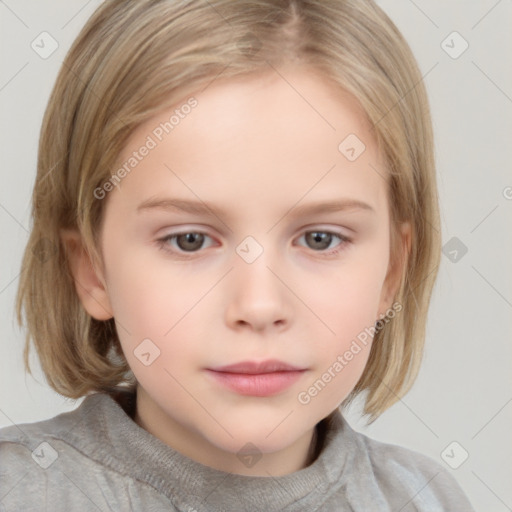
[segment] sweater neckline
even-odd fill
[[[176,451],[138,425],[133,419],[134,391],[114,394],[97,393],[87,396],[76,411],[81,417],[82,428],[66,432],[69,442],[88,456],[107,467],[143,482],[165,495],[178,509],[204,511],[223,510],[222,502],[240,500],[240,510],[253,510],[280,511],[307,498],[308,503],[321,503],[344,484],[344,469],[349,463],[354,432],[337,409],[319,424],[317,453],[316,457],[310,465],[294,473],[277,477],[256,477],[227,473],[199,463]]]

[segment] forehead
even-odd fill
[[[364,113],[357,101],[333,82],[310,70],[292,68],[284,70],[274,70],[258,75],[215,80],[147,121],[135,130],[119,158],[117,165],[121,165],[150,138],[155,145],[121,184],[122,195],[150,196],[167,191],[197,199],[203,197],[220,204],[238,197],[239,204],[272,207],[276,202],[296,202],[302,197],[319,200],[337,191],[341,195],[350,194],[357,199],[369,198],[375,202],[382,201],[385,188],[383,166]],[[182,108],[191,96],[197,102],[193,108]]]

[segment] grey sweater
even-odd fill
[[[75,410],[41,422],[0,428],[0,512],[37,511],[67,512],[80,511],[177,511],[186,512],[229,511],[270,512],[274,511],[429,512],[469,512],[473,510],[461,489],[449,472],[428,457],[404,448],[375,441],[353,430],[339,412],[321,423],[320,450],[314,462],[300,471],[281,477],[250,477],[227,473],[202,465],[177,452],[133,422],[134,396],[97,393],[89,396]]]

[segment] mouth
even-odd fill
[[[251,361],[246,361],[234,364],[212,368],[207,368],[206,371],[216,382],[229,389],[241,395],[258,396],[262,397],[275,395],[282,392],[288,388],[300,378],[306,370],[306,368],[297,367],[277,360],[269,360],[261,362]]]
[[[275,359],[258,362],[256,361],[246,361],[224,366],[212,368],[210,370],[219,372],[245,374],[264,374],[277,372],[294,371],[298,371],[306,369],[285,363]]]

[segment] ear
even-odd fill
[[[400,226],[396,235],[399,239],[395,242],[397,246],[391,261],[390,261],[387,274],[382,288],[381,297],[379,308],[379,318],[391,307],[396,296],[399,290],[404,273],[407,267],[411,247],[412,229],[410,222],[403,222]]]
[[[89,254],[86,250],[79,232],[75,230],[61,230],[60,234],[62,242],[65,247],[71,273],[74,281],[77,294],[84,308],[90,316],[98,320],[107,320],[113,317],[112,311],[103,274],[99,270],[94,267]]]

